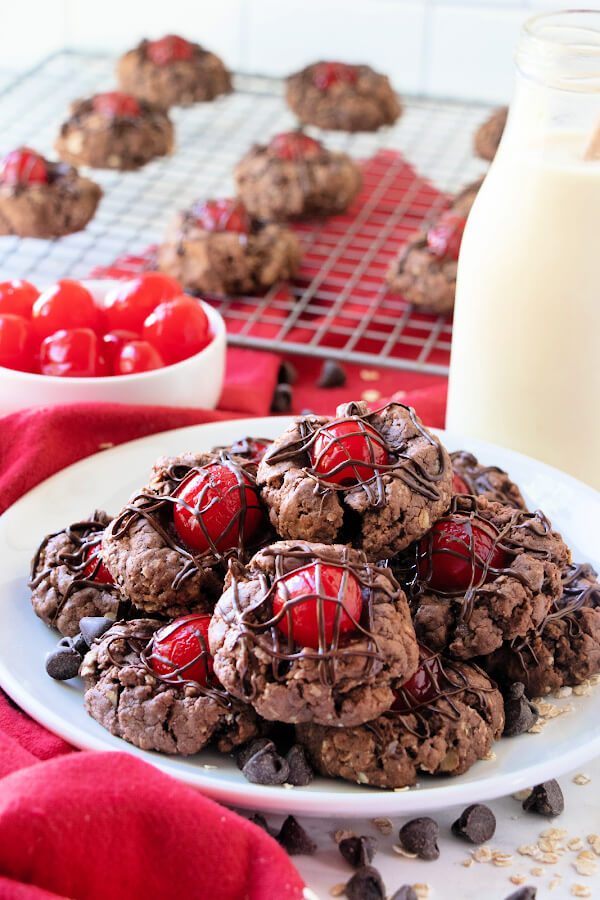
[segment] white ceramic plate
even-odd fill
[[[495,759],[476,763],[468,773],[456,778],[423,778],[419,786],[408,791],[386,791],[318,778],[310,787],[289,789],[253,785],[246,782],[230,757],[207,752],[185,759],[142,751],[110,735],[83,711],[81,682],[57,683],[44,673],[44,654],[56,645],[57,635],[32,614],[26,583],[30,558],[41,537],[100,507],[113,514],[144,480],[155,457],[188,449],[203,450],[218,444],[227,444],[245,434],[274,437],[286,426],[286,419],[266,418],[204,425],[161,433],[89,457],[45,481],[11,507],[0,520],[0,683],[11,697],[34,718],[76,746],[87,749],[128,751],[149,761],[166,772],[216,798],[241,807],[328,817],[332,815],[365,816],[413,813],[495,798],[559,775],[600,754],[600,687],[585,697],[573,698],[575,709],[549,722],[542,733],[503,740],[494,745]],[[600,519],[600,495],[569,476],[522,455],[477,441],[441,433],[448,449],[468,448],[485,463],[501,465],[518,482],[530,506],[543,508],[571,546],[575,560],[600,563],[596,524]]]

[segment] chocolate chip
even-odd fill
[[[399,890],[395,892],[391,899],[392,900],[418,900],[418,897],[414,889],[411,885],[402,885]]]
[[[314,772],[307,759],[304,747],[298,744],[296,744],[290,748],[285,758],[289,766],[289,772],[288,783],[297,786],[305,786],[311,783],[314,777]]]
[[[279,833],[277,840],[289,855],[311,855],[315,853],[317,849],[317,845],[306,832],[293,816],[288,816],[285,820]]]
[[[318,388],[328,388],[341,387],[346,384],[347,377],[343,368],[334,360],[325,360],[322,367],[317,384]]]
[[[262,738],[257,738],[242,746],[236,753],[235,757],[238,768],[243,769],[247,762],[260,750],[268,746],[269,746],[276,752],[275,746],[269,738],[261,737]]]
[[[537,888],[533,886],[524,886],[507,896],[504,900],[534,900],[537,896]]]
[[[81,655],[72,647],[62,646],[47,654],[45,665],[47,674],[57,680],[66,680],[77,677],[82,659]]]
[[[339,850],[344,859],[354,868],[358,868],[366,866],[371,862],[374,856],[377,842],[375,838],[366,836],[354,836],[343,839],[338,845]]]
[[[362,866],[352,877],[347,883],[345,887],[345,893],[348,900],[385,900],[385,888],[380,874],[377,869],[371,866]]]
[[[496,820],[492,811],[486,806],[482,804],[473,804],[465,809],[457,820],[452,824],[451,828],[452,832],[455,836],[463,838],[474,844],[483,844],[492,838],[495,833],[496,827]]]
[[[292,385],[296,383],[298,375],[297,369],[291,362],[284,360],[280,366],[278,374],[278,383]]]
[[[285,759],[279,755],[273,746],[266,746],[254,754],[243,766],[242,771],[247,780],[252,783],[266,785],[279,785],[288,781],[289,773],[289,766]]]
[[[91,647],[95,640],[99,638],[109,630],[115,623],[110,618],[97,616],[98,617],[84,617],[80,620],[79,624],[81,635],[89,648]]]
[[[556,817],[564,811],[564,798],[561,788],[556,780],[549,780],[534,787],[531,794],[524,800],[522,805],[524,810],[532,812],[549,817]]]
[[[88,644],[80,633],[72,639],[72,647],[83,657],[87,653],[88,649]]]
[[[537,708],[526,698],[524,685],[520,682],[514,682],[509,688],[504,697],[505,722],[503,737],[515,736],[527,732],[534,725],[538,718]]]
[[[293,393],[290,385],[286,384],[278,384],[275,389],[271,406],[271,412],[276,413],[286,413],[291,410]]]
[[[421,859],[430,861],[438,858],[440,854],[437,842],[439,831],[438,823],[429,817],[419,817],[408,822],[400,829],[399,836],[402,847],[409,852],[414,853]]]
[[[250,822],[264,830],[266,833],[271,834],[266,818],[261,814],[257,812],[252,815],[249,819]]]

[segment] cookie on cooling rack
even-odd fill
[[[230,694],[250,703],[264,719],[293,723],[309,721],[338,726],[352,726],[374,718],[393,704],[392,680],[406,681],[418,667],[418,649],[406,599],[390,570],[370,564],[363,553],[341,545],[326,545],[293,540],[275,543],[259,551],[245,567],[231,562],[223,594],[216,606],[208,633],[216,677]]]
[[[231,77],[221,59],[198,44],[190,42],[177,35],[168,35],[158,40],[150,41],[145,39],[119,59],[117,65],[117,78],[122,90],[164,109],[174,105],[189,105],[199,102],[211,101],[220,95],[230,93],[232,89]]]
[[[359,192],[362,182],[360,169],[346,153],[329,151],[323,144],[300,131],[277,134],[267,145],[254,145],[234,169],[237,193],[251,215],[259,219],[284,219],[303,216],[327,216],[342,213],[349,207]]]
[[[55,143],[55,148],[61,159],[71,163],[124,171],[137,169],[156,157],[167,155],[172,151],[174,143],[174,133],[172,124],[165,111],[141,99],[119,92],[108,92],[72,102],[71,115],[63,124]]]
[[[0,235],[17,235],[21,237],[48,238],[60,237],[83,229],[92,218],[102,195],[102,190],[96,183],[79,175],[76,169],[67,164],[50,162],[31,148],[19,147],[0,160]]]
[[[212,742],[225,753],[259,734],[259,721],[252,707],[230,697],[214,679],[206,638],[210,616],[189,615],[165,625],[155,620],[142,618],[115,624],[94,644],[84,658],[79,671],[85,682],[84,704],[87,712],[112,734],[142,749],[182,755],[195,754]]]
[[[482,466],[475,456],[467,451],[460,450],[450,453],[453,470],[453,494],[467,494],[484,497],[489,500],[498,502],[527,511],[527,507],[519,488],[509,477],[505,471],[496,466]]]
[[[259,465],[257,481],[274,527],[281,537],[328,542],[344,541],[364,550],[368,558],[375,561],[394,555],[427,532],[450,504],[452,471],[449,456],[437,438],[424,427],[412,409],[395,401],[372,413],[365,402],[342,404],[336,411],[336,418],[310,415],[297,418],[274,443]]]
[[[392,125],[401,114],[402,106],[387,77],[375,71],[369,65],[350,65],[338,62],[321,61],[310,65],[287,78],[286,99],[289,106],[303,124],[310,124],[325,129],[353,132],[374,131],[385,125]]]
[[[226,455],[186,453],[178,457],[162,457],[155,463],[148,486],[135,494],[104,532],[102,552],[105,563],[115,581],[138,608],[147,613],[174,616],[192,612],[210,612],[221,592],[227,556],[254,550],[264,542],[265,518],[256,487],[252,466],[247,461]]]
[[[508,107],[501,107],[496,110],[477,130],[474,136],[474,149],[477,156],[489,161],[493,160],[501,140],[506,124],[508,113]]]
[[[562,592],[538,627],[524,636],[505,643],[495,652],[481,661],[482,666],[500,682],[522,681],[529,697],[543,696],[566,686],[578,685],[600,671],[600,589],[595,570],[588,564],[580,565],[571,564],[562,569]]]
[[[296,272],[302,255],[300,242],[293,232],[281,224],[254,222],[240,203],[229,198],[198,203],[178,214],[168,229],[163,243],[159,246],[157,260],[159,269],[174,278],[188,290],[215,295],[240,294],[251,294],[263,291],[280,280],[290,279]]]
[[[323,775],[337,777],[360,784],[384,788],[399,788],[414,785],[423,771],[433,775],[461,775],[478,760],[487,756],[494,741],[501,736],[504,725],[503,697],[480,667],[452,661],[421,647],[419,669],[407,683],[395,687],[395,700],[392,709],[360,727],[348,728],[325,727],[314,723],[298,725],[296,731],[298,741],[304,746],[313,765]]]
[[[570,560],[570,552],[560,536],[541,512],[530,513],[479,497],[458,495],[453,498],[450,510],[406,555],[407,568],[403,576],[399,568],[393,569],[407,590],[417,636],[425,645],[459,659],[468,659],[491,653],[505,641],[523,637],[540,626],[553,604],[561,595],[561,571]]]
[[[73,638],[79,631],[79,623],[82,618],[90,616],[102,616],[116,620],[118,614],[122,615],[128,606],[103,563],[100,553],[100,546],[103,533],[110,520],[104,511],[96,511],[87,519],[73,524],[44,538],[32,560],[29,586],[31,590],[31,600],[34,611],[46,624],[56,628],[63,635]]]

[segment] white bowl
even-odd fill
[[[223,318],[213,307],[198,300],[208,318],[213,339],[210,344],[198,353],[180,362],[163,368],[135,374],[104,377],[60,377],[28,373],[0,367],[0,415],[38,406],[69,405],[84,403],[106,403],[201,408],[212,409],[216,407],[221,391],[224,376],[226,343],[226,328]],[[106,279],[82,281],[99,306],[103,306],[107,293],[121,282]]]

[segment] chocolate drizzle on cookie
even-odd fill
[[[411,490],[433,501],[441,499],[436,484],[446,476],[447,466],[445,454],[440,442],[424,428],[412,408],[396,402],[388,404],[372,412],[361,414],[359,404],[350,401],[339,418],[320,424],[315,418],[309,417],[299,420],[300,438],[276,446],[266,453],[263,461],[268,465],[274,465],[303,455],[306,461],[303,472],[315,482],[315,493],[323,495],[329,492],[347,493],[359,488],[364,491],[373,507],[382,507],[385,503],[385,477],[400,479]],[[409,453],[407,440],[393,442],[383,436],[372,420],[393,406],[401,407],[409,413],[411,421],[420,437],[424,438],[437,450],[438,465],[435,471],[428,471]],[[344,454],[343,462],[329,472],[329,476],[336,475],[344,468],[352,472],[352,484],[338,484],[317,472],[321,454],[313,461],[313,449],[318,438],[324,432],[330,440],[328,447],[335,446]],[[350,457],[343,440],[355,437],[362,437],[369,451],[369,458],[358,460]],[[341,439],[331,433],[335,426],[349,421],[356,423],[356,430],[344,434]],[[390,462],[386,464],[376,462],[375,451],[376,445],[387,453]],[[361,473],[366,468],[373,472],[372,477],[363,478]]]
[[[526,511],[526,504],[518,488],[510,479],[506,472],[497,466],[484,466],[480,464],[474,455],[466,451],[455,451],[450,454],[453,467],[457,474],[465,483],[470,494],[475,496],[485,494],[490,500],[507,504]]]

